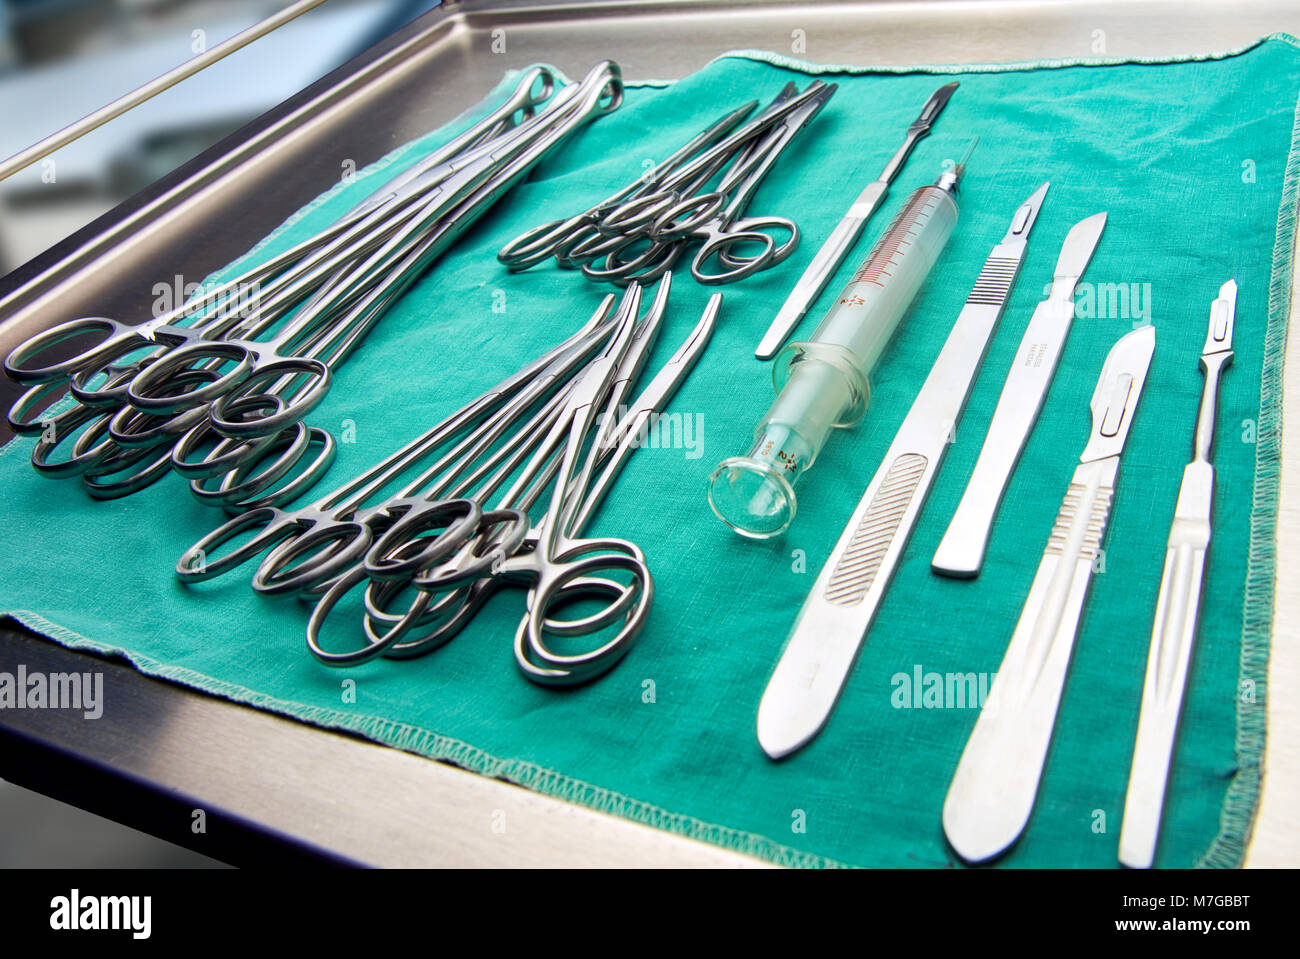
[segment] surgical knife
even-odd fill
[[[914,525],[1020,268],[1030,232],[1049,186],[1045,182],[1018,208],[1002,241],[992,249],[933,367],[872,480],[808,595],[761,701],[757,718],[758,742],[770,758],[779,759],[809,742],[823,727],[837,699]]]
[[[1119,843],[1119,862],[1133,868],[1148,868],[1153,864],[1167,781],[1197,627],[1206,555],[1210,540],[1215,473],[1210,461],[1220,375],[1231,360],[1237,289],[1235,281],[1224,282],[1210,310],[1209,329],[1200,360],[1205,379],[1195,428],[1193,460],[1185,467],[1167,547],[1145,675],[1141,709]]]
[[[882,203],[893,181],[917,143],[928,134],[933,124],[958,86],[956,81],[941,86],[928,100],[916,120],[909,126],[904,142],[878,178],[863,190],[814,257],[793,289],[756,350],[758,359],[772,359],[811,307],[859,237],[866,224]]]
[[[983,862],[1005,851],[1023,832],[1035,801],[1094,564],[1104,538],[1122,452],[1156,343],[1154,327],[1144,326],[1122,337],[1109,351],[1091,401],[1092,430],[1060,508],[1011,641],[960,760],[942,810],[943,831],[954,850],[967,862]]]
[[[932,560],[933,572],[960,578],[976,577],[981,566],[990,530],[1007,483],[1041,409],[1075,313],[1074,291],[1094,252],[1106,222],[1106,213],[1098,213],[1075,224],[1068,233],[1059,257],[1049,295],[1035,309],[1024,334],[999,399],[971,478]]]

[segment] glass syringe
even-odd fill
[[[747,454],[722,460],[710,478],[709,501],[714,512],[741,535],[766,539],[785,531],[796,513],[795,485],[813,463],[833,427],[850,427],[862,416],[870,400],[870,373],[954,230],[959,213],[953,196],[965,167],[965,159],[930,184],[915,191],[846,286],[809,341],[789,344],[776,358],[773,377],[779,396],[755,429],[756,441]]]

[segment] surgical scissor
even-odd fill
[[[494,509],[484,509],[474,524],[430,510],[406,513],[376,539],[362,563],[332,581],[317,602],[308,625],[308,644],[314,655],[330,665],[351,665],[374,657],[405,658],[432,651],[460,632],[496,586],[512,583],[527,586],[527,611],[515,639],[516,661],[527,677],[542,684],[564,685],[587,681],[609,669],[623,656],[644,625],[653,593],[653,582],[640,548],[624,539],[581,539],[581,533],[629,454],[636,448],[641,424],[666,402],[707,343],[721,300],[716,294],[693,333],[623,417],[615,416],[645,360],[654,333],[655,311],[635,325],[640,288],[633,283],[618,313],[616,334],[601,355],[587,367],[527,468]],[[367,645],[339,652],[327,650],[319,635],[325,619],[345,594],[365,582]],[[552,649],[547,636],[579,637],[612,631],[613,635],[582,654],[559,654]],[[563,621],[554,614],[578,597],[609,600],[598,613]],[[530,522],[527,511],[555,474],[549,509],[535,525]],[[386,606],[409,587],[415,588],[415,599],[404,613],[388,613]]]
[[[268,488],[291,473],[312,446],[322,452],[304,474],[322,474],[334,452],[332,437],[300,421],[325,396],[333,371],[386,310],[460,233],[543,156],[589,118],[618,107],[623,91],[616,66],[606,61],[550,99],[542,113],[533,112],[553,91],[553,76],[538,67],[526,73],[508,101],[464,135],[396,179],[324,232],[140,328],[101,318],[72,321],[31,339],[9,355],[5,368],[17,381],[34,384],[10,412],[18,431],[41,434],[33,454],[33,465],[50,476],[81,476],[92,496],[107,497],[133,492],[172,469],[191,479],[195,494],[233,509],[266,498]],[[67,340],[88,333],[108,335],[78,356],[44,367],[31,362]],[[38,423],[30,414],[64,381],[80,405]],[[204,481],[238,471],[241,482],[222,481],[215,490]],[[54,450],[70,444],[72,454],[56,461]],[[249,466],[271,461],[254,473]]]
[[[754,107],[752,103],[725,115],[644,177],[581,214],[532,229],[504,246],[497,257],[512,270],[526,269],[553,254],[561,266],[580,268],[589,278],[620,283],[650,280],[673,268],[692,241],[702,241],[689,270],[698,283],[717,284],[739,280],[781,262],[796,248],[801,235],[794,221],[780,216],[747,217],[743,214],[759,185],[791,140],[823,107],[837,87],[817,80],[801,93],[789,83],[761,113],[737,130],[735,125]],[[776,238],[788,234],[783,243]]]

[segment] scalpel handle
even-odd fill
[[[1021,835],[1033,808],[1066,677],[1082,608],[1108,519],[1118,465],[1117,455],[1078,466],[1064,499],[1014,634],[952,781],[943,810],[944,832],[953,848],[968,862],[983,862],[1001,853]]]
[[[928,447],[891,447],[803,604],[791,635],[765,691],[758,710],[757,731],[761,747],[772,759],[781,758],[806,744],[821,730],[833,709],[904,548],[943,453],[947,437],[941,432]]]
[[[1211,539],[1210,515],[1214,476],[1213,467],[1203,460],[1187,464],[1167,548],[1147,663],[1137,737],[1126,798],[1119,847],[1119,862],[1132,868],[1150,868],[1154,859],[1169,768],[1178,726],[1198,620],[1206,553]]]
[[[976,577],[981,567],[991,527],[1008,481],[1034,425],[1059,359],[1074,311],[1074,303],[1047,300],[1039,304],[1030,320],[1003,388],[968,486],[931,562],[934,573],[960,578]]]
[[[882,202],[888,190],[888,182],[876,181],[866,187],[814,257],[793,289],[754,354],[760,359],[770,359],[777,353],[819,296],[861,234],[866,224]]]

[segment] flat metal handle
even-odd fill
[[[1154,860],[1170,764],[1179,721],[1198,618],[1206,551],[1204,546],[1183,542],[1168,548],[1146,670],[1140,718],[1124,809],[1119,846],[1119,862],[1131,868],[1149,868]]]
[[[992,524],[1008,481],[1035,423],[1054,373],[1073,315],[1073,301],[1062,303],[1048,300],[1037,305],[1006,380],[968,486],[932,560],[933,572],[959,578],[973,578],[980,570]]]
[[[770,359],[775,356],[823,291],[825,287],[860,236],[866,224],[881,203],[888,190],[888,183],[876,180],[864,189],[845,216],[837,225],[807,267],[757,348],[755,354],[758,359]]]
[[[943,813],[944,832],[952,846],[967,862],[983,862],[1001,853],[1020,836],[1032,812],[1073,649],[1079,619],[1090,582],[1093,563],[1105,532],[1118,466],[1118,456],[1079,465],[1071,481],[1008,649],[958,766],[946,798]]]
[[[903,551],[944,449],[944,438],[941,434],[927,451],[891,449],[862,498],[803,605],[786,646],[764,692],[757,715],[757,733],[761,747],[774,760],[799,749],[817,735],[833,709]]]

